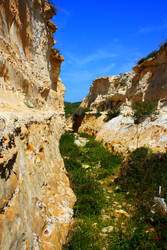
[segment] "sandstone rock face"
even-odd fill
[[[59,151],[59,139],[63,131],[65,122],[63,107],[64,87],[59,77],[61,63],[64,59],[52,47],[54,42],[52,36],[57,27],[49,20],[54,14],[49,4],[43,0],[1,0],[0,3],[0,249],[18,249],[61,249],[66,237],[73,212],[72,208],[75,201],[75,197],[70,187],[63,161]]]
[[[123,75],[108,77],[104,77],[96,79],[95,80],[90,88],[90,91],[88,95],[82,102],[81,107],[89,107],[93,110],[86,115],[78,132],[85,132],[94,135],[97,140],[101,141],[113,151],[123,154],[127,154],[138,147],[146,146],[151,148],[157,152],[165,152],[167,147],[167,91],[166,93],[167,85],[167,46],[165,45],[161,47],[161,48],[156,57],[148,60],[139,65],[135,66],[133,73],[126,73]],[[157,110],[157,114],[146,118],[143,122],[137,125],[134,122],[132,104],[137,101],[155,101],[158,103]],[[104,121],[106,112],[111,108],[111,104],[115,105],[119,104],[121,113],[116,117],[107,122]],[[97,110],[102,111],[100,117],[96,118],[96,114]]]

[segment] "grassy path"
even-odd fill
[[[149,203],[151,199],[147,198],[157,194],[151,190],[156,190],[158,186],[157,179],[157,173],[151,173],[142,167],[141,170],[139,165],[146,155],[146,150],[141,149],[134,153],[135,156],[133,164],[129,163],[127,170],[123,173],[121,181],[117,178],[120,168],[121,158],[110,153],[101,144],[97,142],[91,137],[84,135],[85,139],[80,139],[81,143],[86,140],[85,146],[78,146],[74,143],[76,139],[73,134],[65,134],[61,137],[60,144],[60,150],[64,160],[66,169],[67,169],[72,188],[77,196],[77,201],[74,207],[74,223],[68,237],[68,243],[62,248],[65,250],[86,250],[92,249],[99,250],[122,249],[167,249],[167,241],[165,237],[167,230],[166,218],[159,216],[150,213],[150,208],[154,205]],[[159,182],[163,178],[166,184],[167,170],[158,180]],[[167,158],[163,158],[162,165],[166,163]],[[157,185],[150,187],[150,182]],[[150,181],[150,173],[153,177]],[[151,160],[150,164],[152,167],[153,163]],[[150,163],[147,158],[147,165]],[[152,160],[156,162],[157,158]],[[153,181],[155,176],[155,182]]]

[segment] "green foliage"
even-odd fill
[[[118,116],[119,114],[120,116],[120,107],[118,104],[117,106],[113,106],[107,113],[106,115],[105,122],[106,122]]]
[[[129,199],[134,202],[133,204],[136,208],[135,213],[132,218],[133,222],[137,225],[137,230],[135,234],[133,234],[132,241],[135,237],[136,245],[137,243],[141,250],[144,245],[149,247],[143,249],[167,249],[167,243],[166,237],[167,229],[167,218],[159,210],[154,214],[151,213],[151,210],[154,203],[153,202],[154,197],[159,195],[158,191],[160,186],[162,187],[162,191],[161,195],[167,202],[167,154],[155,154],[151,152],[148,148],[139,148],[132,152],[128,161],[122,170],[119,180],[119,185],[121,186],[122,192],[128,192],[130,195]],[[145,227],[150,228],[154,227],[154,233],[151,235],[145,233]],[[131,245],[134,242],[130,241]],[[153,248],[149,248],[150,246],[155,247]],[[165,248],[162,247],[166,246]]]
[[[81,103],[82,102],[69,103],[71,102],[66,102],[64,103],[65,115],[66,117],[73,114],[76,110],[77,109],[78,109]]]
[[[71,232],[69,236],[70,238],[70,240],[67,245],[63,247],[63,250],[77,250],[79,249],[84,250],[88,249],[101,250],[104,245],[102,241],[99,245],[98,239],[99,241],[99,229],[98,229],[92,225],[92,219],[88,217],[84,217],[82,221],[81,219],[78,223],[76,228],[74,232]]]
[[[152,115],[156,111],[157,107],[157,102],[149,101],[145,102],[137,102],[133,103],[132,107],[134,111],[134,120],[135,124],[138,124],[142,122],[148,117]]]
[[[74,206],[74,215],[76,218],[77,223],[74,231],[69,233],[70,240],[67,245],[63,247],[64,250],[67,249],[102,249],[105,245],[102,238],[99,239],[100,228],[96,228],[93,224],[99,221],[102,228],[101,216],[101,212],[104,207],[108,205],[108,201],[107,201],[103,187],[98,181],[108,177],[112,174],[114,170],[121,162],[121,158],[115,155],[113,155],[104,148],[101,143],[97,142],[90,136],[83,134],[79,135],[85,137],[89,140],[84,147],[77,147],[74,143],[74,136],[69,134],[63,134],[60,140],[60,152],[64,158],[65,166],[68,172],[72,188],[77,197],[77,201]],[[81,165],[88,164],[91,168],[86,169]],[[101,163],[101,167],[97,166]],[[76,152],[73,151],[76,149]]]
[[[95,115],[97,119],[98,118],[101,116],[101,113],[98,109]]]
[[[158,50],[154,50],[145,57],[141,58],[137,63],[139,65],[143,63],[145,61],[151,58],[153,58],[157,55],[160,50],[161,49],[166,46],[167,46],[167,38],[163,43],[159,45],[160,49]]]
[[[167,201],[167,153],[163,154],[154,154],[150,149],[142,147],[137,149],[131,153],[128,159],[122,163],[119,173],[118,168],[121,162],[121,158],[113,155],[104,148],[101,143],[97,142],[91,136],[86,136],[89,140],[84,147],[77,147],[76,153],[73,152],[75,148],[74,139],[74,135],[64,134],[61,139],[60,148],[65,161],[65,165],[70,179],[71,185],[77,197],[77,201],[74,207],[75,219],[76,225],[70,233],[68,243],[62,248],[65,250],[69,249],[74,250],[96,249],[100,250],[105,247],[108,250],[123,249],[167,249],[167,217],[158,210],[154,215],[151,211],[154,203],[153,200],[155,196],[159,196],[159,186],[163,187],[161,196]],[[116,209],[122,209],[128,212],[129,218],[120,217],[115,219],[112,212]],[[110,225],[114,228],[112,232],[102,234],[102,229]],[[107,220],[103,220],[102,209],[108,215]],[[89,165],[88,169],[83,168],[83,164]],[[118,177],[113,180],[114,174]],[[109,200],[105,197],[109,196]]]
[[[79,153],[79,150],[76,144],[74,144],[74,136],[72,134],[68,134],[66,133],[64,134],[63,134],[60,140],[60,152],[63,157],[70,157],[74,160],[76,159]]]
[[[151,58],[154,58],[157,54],[159,51],[160,50],[155,50],[153,51],[147,55],[147,56],[140,59],[137,63],[138,65]]]
[[[79,136],[82,137],[91,139],[92,138],[89,134],[85,133],[79,133]]]

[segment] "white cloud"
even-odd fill
[[[167,29],[167,23],[165,23],[163,24],[158,26],[142,27],[139,29],[137,33],[139,34],[143,34],[155,32],[159,32]]]
[[[68,58],[67,62],[70,63],[75,63],[79,65],[84,65],[89,63],[95,61],[103,59],[107,59],[116,57],[117,55],[113,53],[107,52],[103,50],[98,50],[97,52],[92,54],[85,57],[79,57],[81,58],[71,55],[73,54],[67,54]]]

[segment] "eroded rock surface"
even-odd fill
[[[81,106],[84,107],[90,107],[93,111],[86,113],[79,132],[85,132],[94,135],[97,140],[101,141],[113,151],[126,154],[138,147],[144,146],[149,147],[158,152],[165,152],[167,147],[167,91],[166,93],[167,85],[167,45],[165,44],[154,58],[147,60],[141,64],[134,67],[134,71],[130,73],[126,73],[122,75],[95,79],[91,87],[88,96],[82,101]],[[137,101],[152,102],[156,102],[158,103],[156,115],[152,115],[144,120],[143,122],[137,125],[134,122],[132,104]],[[104,121],[106,116],[107,111],[116,105],[120,105],[120,115],[107,122]],[[96,115],[97,111],[102,113],[98,118]]]
[[[61,249],[66,237],[73,212],[72,208],[75,201],[75,197],[70,187],[63,161],[59,151],[59,139],[63,131],[65,122],[63,105],[64,93],[65,89],[59,77],[61,63],[65,59],[52,48],[54,42],[52,33],[56,31],[56,26],[49,20],[54,14],[49,4],[43,0],[1,0],[0,3],[0,249],[18,249]]]

